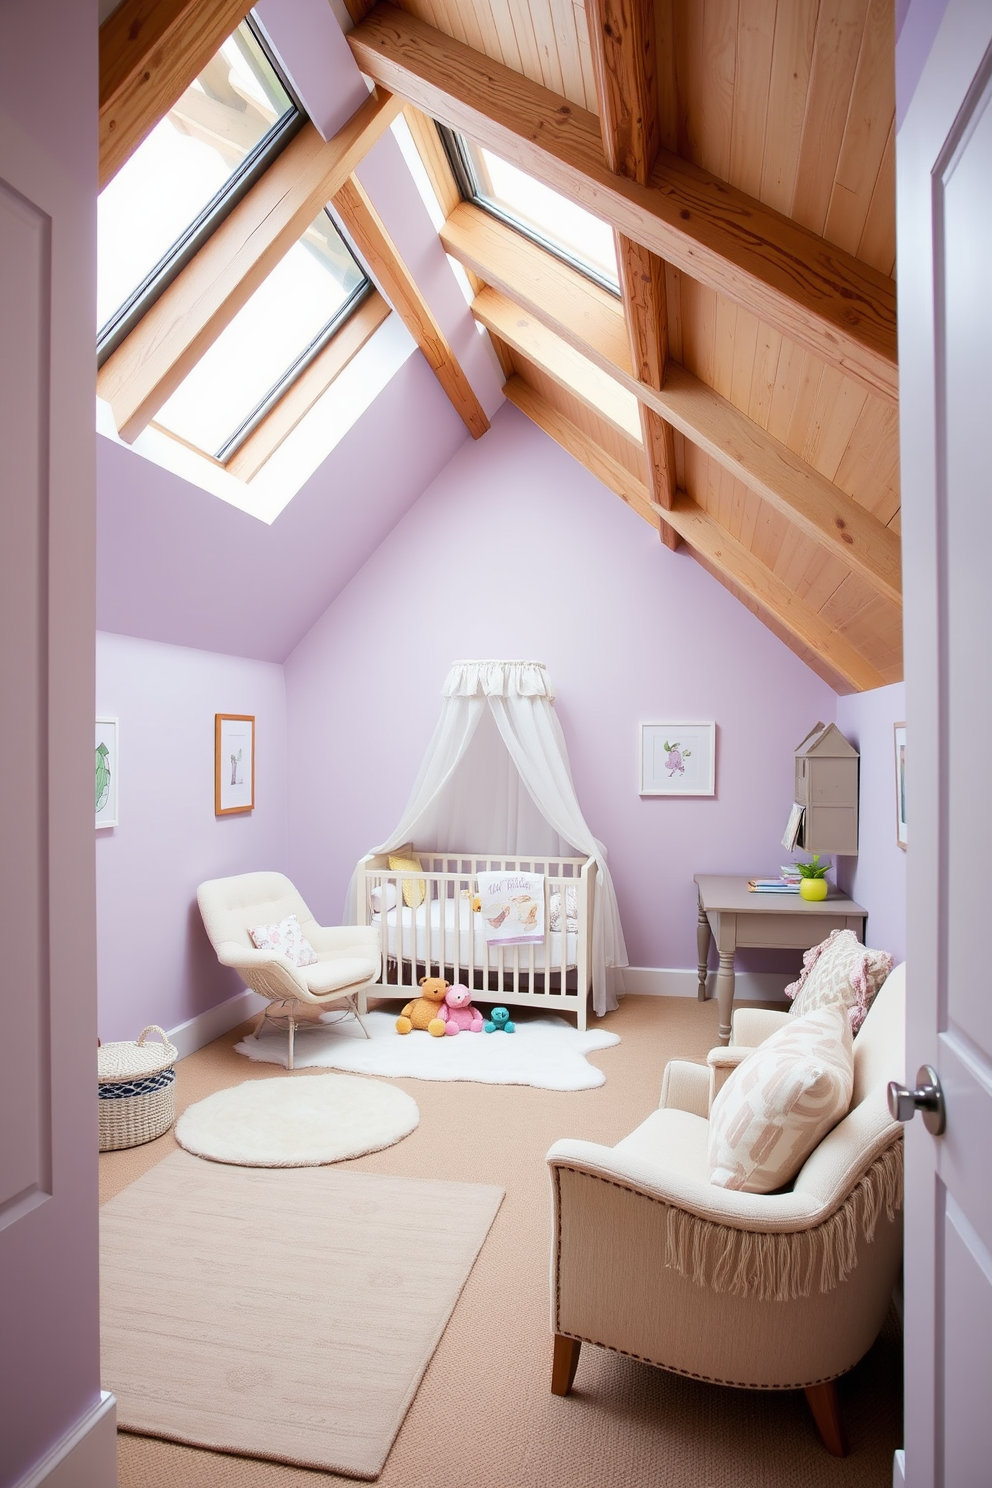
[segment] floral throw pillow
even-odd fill
[[[283,955],[295,966],[302,967],[317,964],[318,957],[303,932],[295,914],[287,917],[277,924],[258,926],[248,931],[255,948],[273,951]]]
[[[845,1008],[837,1002],[790,1021],[746,1057],[734,1071],[713,1100],[709,1117],[708,1156],[711,1182],[721,1187],[755,1193],[772,1193],[792,1181],[819,1142],[848,1111],[853,1091],[852,1032]]]
[[[892,968],[893,958],[889,953],[864,946],[851,929],[839,929],[831,932],[826,940],[805,953],[802,972],[798,980],[785,988],[785,995],[794,999],[792,1013],[800,1017],[822,1006],[839,1003],[847,1009],[853,1032],[857,1032],[873,1001]]]

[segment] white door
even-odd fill
[[[908,815],[912,821],[909,880],[907,1076],[924,1063],[936,1067],[946,1100],[947,1132],[931,1137],[918,1116],[907,1128],[905,1481],[910,1488],[987,1488],[992,1479],[992,1009],[983,938],[992,918],[988,857],[992,846],[992,656],[992,4],[987,0],[951,0],[898,136],[898,255],[907,689]]]

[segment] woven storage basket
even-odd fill
[[[98,1047],[99,1140],[100,1152],[135,1146],[152,1140],[169,1130],[175,1119],[175,1072],[173,1066],[179,1054],[160,1027],[150,1024],[135,1042],[114,1042]],[[160,1035],[162,1042],[145,1045],[144,1041],[151,1032]]]

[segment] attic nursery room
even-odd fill
[[[387,1488],[791,1484],[979,1488],[988,1481],[992,1239],[986,1182],[992,1055],[973,955],[989,814],[974,757],[992,722],[985,677],[988,275],[992,5],[986,0],[267,0],[0,0],[0,328],[6,541],[0,548],[9,812],[2,871],[13,925],[4,999],[0,1224],[0,1488],[273,1488],[373,1480]]]

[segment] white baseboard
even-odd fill
[[[905,1488],[905,1456],[904,1449],[897,1449],[894,1455],[892,1481],[893,1488]]]
[[[18,1484],[15,1488],[117,1488],[117,1451],[116,1398],[108,1392],[101,1392],[101,1398]]]
[[[252,1017],[264,1007],[267,1000],[247,988],[221,1004],[182,1023],[167,1032],[168,1039],[177,1048],[180,1059],[207,1045],[241,1023]]]
[[[688,970],[641,967],[627,967],[622,970],[624,990],[632,994],[696,998],[698,989],[698,977],[696,969]],[[735,1003],[750,1002],[781,1001],[785,1006],[784,987],[789,979],[785,974],[737,972],[735,976]],[[710,972],[707,985],[708,999],[715,996],[716,972]]]

